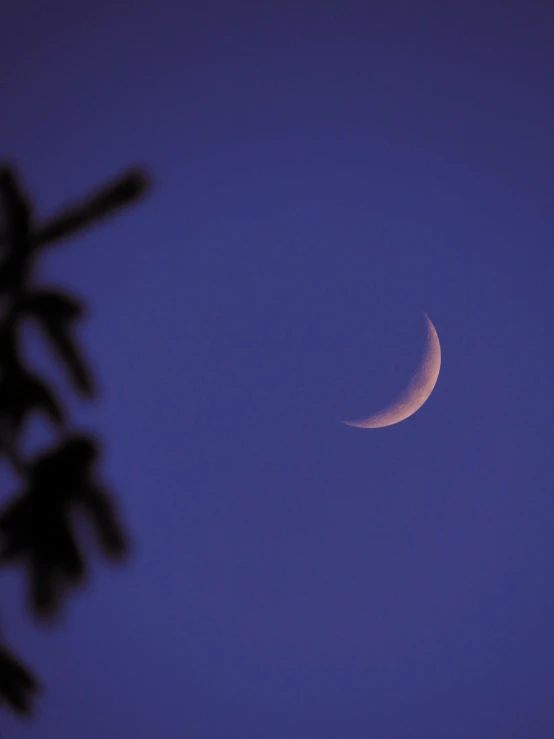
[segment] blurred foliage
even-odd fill
[[[75,327],[84,312],[81,301],[65,292],[36,285],[34,279],[35,263],[45,250],[141,198],[148,188],[148,179],[142,170],[132,170],[40,226],[34,224],[32,207],[12,166],[0,166],[0,455],[11,467],[19,483],[19,489],[0,511],[0,568],[18,565],[26,580],[28,606],[33,617],[39,622],[48,622],[59,614],[71,589],[83,583],[87,574],[87,557],[76,527],[76,517],[86,517],[100,549],[108,559],[119,560],[129,553],[129,544],[110,493],[97,478],[99,445],[95,436],[71,427],[66,409],[46,380],[26,366],[21,349],[23,321],[33,320],[40,329],[53,352],[67,373],[75,391],[87,400],[95,396],[94,381],[76,342]],[[0,703],[21,716],[31,716],[40,687],[39,679],[5,644],[4,634],[0,632]],[[23,437],[27,418],[40,412],[54,428],[56,443],[29,459],[23,452]]]

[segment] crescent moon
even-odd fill
[[[411,379],[408,388],[390,405],[370,416],[354,421],[342,421],[347,425],[362,428],[379,428],[389,426],[401,422],[412,415],[427,401],[435,386],[439,375],[441,363],[441,351],[438,336],[434,326],[428,316],[424,313],[428,330],[426,350],[418,368]]]

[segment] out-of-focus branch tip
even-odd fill
[[[0,703],[4,703],[21,716],[29,716],[32,712],[32,703],[39,690],[39,683],[31,672],[4,646],[0,644]]]
[[[35,239],[37,246],[41,247],[68,236],[87,227],[93,222],[106,217],[122,207],[142,197],[150,187],[151,181],[145,169],[133,168],[106,185],[99,191],[93,193],[82,202],[68,208],[64,212],[50,220],[42,227],[38,229]]]

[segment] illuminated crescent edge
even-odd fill
[[[391,404],[373,415],[353,421],[342,421],[347,425],[362,428],[380,428],[396,424],[414,414],[427,400],[431,394],[437,382],[441,365],[441,349],[437,333],[433,324],[424,312],[428,330],[428,336],[425,354],[418,368],[411,379],[408,388]]]

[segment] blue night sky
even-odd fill
[[[146,201],[53,251],[42,264],[42,278],[80,293],[90,308],[80,336],[102,392],[89,408],[73,402],[74,419],[104,438],[104,478],[115,492],[135,547],[125,566],[108,566],[96,554],[90,584],[73,596],[57,626],[35,629],[25,608],[21,578],[11,570],[1,576],[3,628],[10,647],[37,670],[46,687],[31,723],[2,716],[6,735],[18,739],[151,739],[551,739],[554,735],[554,539],[553,444],[554,198],[554,7],[545,2],[353,2],[73,2],[10,2],[2,10],[0,155],[15,163],[44,218],[136,163],[149,167],[155,184]],[[442,344],[442,370],[433,395],[416,415],[387,429],[362,430],[339,423],[378,410],[405,388],[425,345],[424,311],[430,315]],[[64,378],[30,333],[29,348],[63,390]]]

